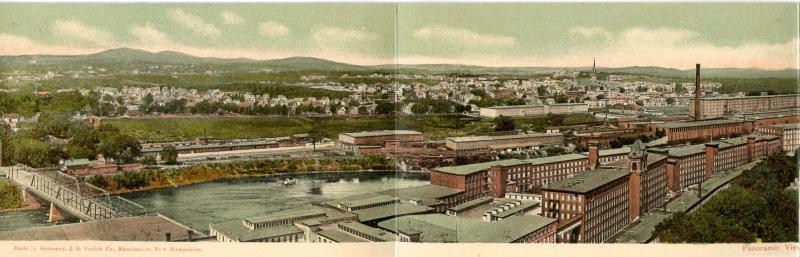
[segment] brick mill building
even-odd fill
[[[510,150],[516,150],[537,149],[544,146],[559,145],[563,145],[564,141],[564,136],[560,133],[534,133],[530,134],[502,135],[471,136],[445,138],[445,145],[447,149],[460,154],[473,154],[494,152]]]
[[[671,198],[690,190],[698,184],[721,172],[727,171],[764,157],[770,153],[781,150],[781,143],[778,136],[750,135],[700,144],[653,148],[648,149],[640,140],[628,147],[617,149],[599,150],[596,144],[591,144],[588,154],[571,154],[534,159],[518,160],[514,159],[432,169],[430,178],[432,184],[464,191],[463,200],[468,201],[488,196],[501,197],[507,193],[525,192],[541,186],[542,216],[558,219],[558,242],[578,242],[599,243],[607,241],[623,228],[636,220],[643,214],[664,206]]]
[[[465,165],[436,168],[430,171],[430,178],[431,184],[465,191],[463,196],[469,200],[483,196],[504,197],[506,193],[525,191],[547,184],[555,182],[588,169],[588,159],[586,155],[578,154],[568,154],[556,156],[523,160],[513,159]]]
[[[738,113],[743,113],[762,112],[783,109],[795,109],[800,108],[800,95],[793,94],[793,95],[750,96],[746,97],[731,97],[699,98],[699,108],[697,108],[700,114],[699,119],[705,119],[722,117],[729,114]],[[694,110],[696,105],[693,101],[689,107]]]
[[[539,105],[524,105],[502,106],[497,106],[480,108],[480,116],[482,117],[495,118],[500,116],[513,117],[539,116],[543,115],[552,114],[588,113],[588,104],[582,103],[561,103],[563,104]]]
[[[396,149],[399,145],[414,142],[419,142],[423,141],[423,136],[420,132],[408,130],[383,130],[379,131],[369,131],[345,133],[340,133],[338,136],[337,146],[341,148],[361,155],[378,154],[387,150]]]
[[[559,219],[559,242],[603,243],[642,214],[652,210],[666,203],[668,199],[665,180],[666,164],[664,155],[648,153],[644,144],[637,140],[630,148],[626,159],[610,163],[547,186],[542,191],[543,216]],[[600,160],[596,156],[592,160]]]
[[[800,123],[791,123],[793,124],[788,124],[769,126],[761,127],[757,128],[757,133],[764,135],[778,136],[780,139],[782,147],[782,150],[790,154],[794,154],[797,149],[800,148]]]
[[[697,121],[665,123],[656,125],[657,134],[662,134],[668,138],[666,143],[671,144],[690,142],[697,142],[708,141],[713,139],[733,137],[749,134],[753,131],[753,126],[751,122],[747,121],[721,120],[700,120]]]

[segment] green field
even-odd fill
[[[281,137],[301,133],[308,133],[312,118],[290,117],[188,117],[186,118],[132,118],[103,120],[102,124],[110,124],[118,128],[124,133],[132,135],[143,142],[160,142],[186,140],[190,140],[204,135],[204,130],[208,136],[220,139],[229,138],[268,137]],[[493,121],[489,119],[466,118],[453,115],[437,116],[404,117],[397,119],[389,117],[371,117],[359,118],[331,117],[321,118],[326,137],[335,139],[339,133],[375,130],[396,129],[408,129],[422,132],[427,139],[434,140],[440,140],[447,137],[460,136],[493,131]],[[549,124],[546,117],[516,119],[519,128],[528,129],[540,129]],[[555,125],[571,125],[587,123],[594,121],[593,116],[586,114],[563,115],[563,120]]]
[[[158,142],[182,140],[190,140],[204,135],[204,130],[208,136],[220,139],[227,138],[272,137],[281,137],[301,133],[307,133],[310,128],[310,119],[286,117],[199,117],[197,118],[171,118],[115,119],[103,120],[102,124],[110,124],[118,128],[124,133],[130,134],[144,142]],[[326,136],[332,137],[341,132],[347,132],[367,130],[392,129],[395,125],[394,119],[386,118],[375,118],[355,119],[339,118],[335,119],[325,118],[322,122],[325,128]]]

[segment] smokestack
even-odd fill
[[[694,120],[700,120],[700,96],[701,92],[700,79],[700,64],[696,64],[695,90],[694,109]]]

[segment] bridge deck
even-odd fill
[[[81,182],[74,178],[56,171],[38,173],[14,167],[7,167],[2,169],[10,179],[29,192],[52,203],[61,209],[83,220],[88,221],[141,215],[146,212],[143,207],[118,196],[111,196],[92,186]]]

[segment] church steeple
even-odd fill
[[[591,73],[591,78],[592,80],[596,80],[597,79],[596,68],[596,60],[597,59],[593,58],[593,65]]]

